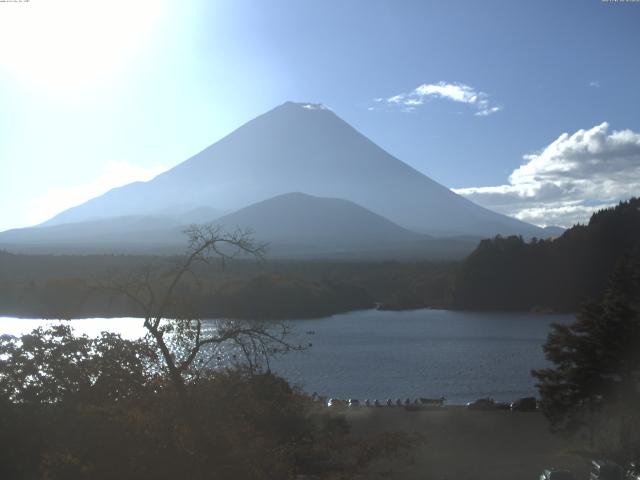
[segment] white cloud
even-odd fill
[[[26,207],[27,218],[30,225],[40,223],[67,209],[85,202],[90,199],[105,193],[113,188],[137,181],[147,181],[166,170],[166,167],[156,166],[145,168],[120,161],[111,161],[106,163],[101,173],[92,181],[82,184],[65,187],[59,187],[51,188],[41,195],[31,200]]]
[[[492,105],[487,94],[477,90],[470,86],[460,83],[454,83],[440,82],[435,84],[423,84],[417,87],[410,92],[397,94],[386,99],[387,104],[392,105],[398,105],[411,108],[411,111],[431,99],[443,99],[455,102],[467,104],[476,110],[474,115],[481,116],[487,116],[502,110],[501,106]],[[385,100],[380,98],[376,98],[372,100],[377,103],[381,103]]]
[[[422,98],[429,96],[439,97],[462,103],[473,103],[478,99],[478,94],[472,87],[462,84],[448,84],[444,82],[441,82],[437,84],[424,84],[416,88],[412,93],[421,97]]]
[[[594,88],[599,88],[600,86],[600,82],[596,80],[589,82],[588,86]]]
[[[501,110],[503,108],[501,107],[496,107],[498,106],[491,107],[487,106],[487,107],[481,109],[477,112],[474,114],[477,116],[487,116],[497,112]]]
[[[524,156],[525,163],[511,173],[508,184],[494,186],[453,189],[458,193],[486,207],[538,225],[555,225],[570,226],[578,222],[585,223],[593,212],[640,193],[640,134],[629,130],[609,132],[609,126],[606,122],[587,130],[579,130],[571,135],[564,133],[540,152]]]
[[[402,95],[395,95],[395,96],[388,98],[387,101],[388,103],[392,103],[403,104],[404,102],[404,96]]]

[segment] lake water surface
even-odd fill
[[[568,323],[574,320],[571,315],[544,315],[525,313],[482,313],[424,309],[399,312],[370,310],[351,312],[318,319],[290,321],[295,342],[311,346],[304,351],[291,353],[271,360],[271,368],[307,391],[338,398],[374,399],[445,396],[450,404],[460,404],[477,398],[490,396],[498,400],[507,400],[536,394],[535,383],[530,374],[531,369],[547,366],[542,349],[552,322]],[[103,330],[115,331],[128,338],[136,338],[144,334],[141,318],[74,320],[70,322],[77,332],[94,336]],[[0,318],[0,332],[18,335],[50,321],[6,318]]]

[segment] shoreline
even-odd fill
[[[461,313],[488,315],[506,315],[511,314],[522,315],[526,314],[541,315],[575,315],[579,312],[536,308],[527,310],[515,309],[478,309],[448,308],[444,306],[431,306],[412,308],[384,308],[384,304],[377,304],[373,307],[347,310],[339,310],[329,314],[317,316],[249,317],[237,316],[214,317],[200,318],[204,321],[224,319],[237,320],[274,321],[296,321],[319,320],[339,315],[346,315],[361,312],[371,312],[375,311],[388,312],[413,312],[422,310],[433,311],[443,311]],[[71,315],[63,318],[59,316],[42,316],[25,313],[5,312],[0,309],[0,323],[5,319],[32,320],[41,321],[58,321],[107,320],[127,318],[143,320],[144,318],[129,314],[118,314],[106,315],[98,313],[79,316]]]

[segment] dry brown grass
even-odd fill
[[[539,413],[524,413],[504,411],[468,411],[461,407],[450,407],[433,411],[408,412],[401,408],[370,408],[348,411],[346,415],[356,435],[390,431],[417,432],[425,437],[426,442],[411,453],[409,459],[393,465],[378,464],[374,466],[375,473],[392,470],[389,479],[477,480],[483,479],[500,480],[538,479],[544,468],[553,467],[571,469],[578,479],[588,478],[588,464],[585,459],[572,452],[575,448],[569,440],[550,432],[545,418]],[[377,476],[372,470],[371,477]]]

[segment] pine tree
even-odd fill
[[[554,324],[544,348],[547,359],[555,365],[551,368],[533,371],[533,376],[538,379],[543,411],[557,429],[572,430],[589,425],[593,416],[605,406],[615,404],[640,405],[640,286],[637,256],[628,257],[621,261],[610,278],[609,285],[600,303],[585,305],[572,325]]]

